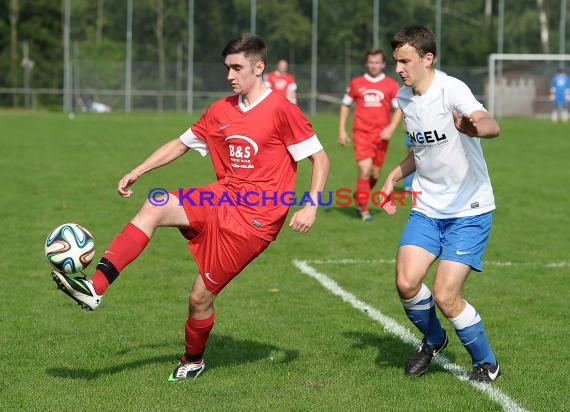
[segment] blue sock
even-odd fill
[[[414,176],[415,173],[412,173],[404,178],[404,184],[405,188],[407,188],[411,189]]]
[[[430,290],[424,283],[415,297],[409,300],[401,299],[401,302],[408,317],[426,338],[428,345],[433,346],[440,346],[445,339],[445,333],[436,315],[434,300]]]
[[[458,317],[453,318],[449,318],[459,338],[471,356],[474,367],[482,363],[489,363],[493,365],[497,364],[496,358],[490,346],[481,318],[472,305],[465,301],[466,307]]]

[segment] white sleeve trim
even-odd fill
[[[207,144],[205,141],[199,138],[192,132],[191,128],[188,128],[188,130],[182,134],[179,138],[183,144],[190,148],[195,150],[199,153],[204,157],[209,154],[209,150]]]
[[[345,94],[342,99],[342,104],[347,106],[351,106],[354,100],[354,99],[347,94]]]
[[[287,149],[295,161],[297,162],[306,158],[324,149],[316,135],[313,136],[299,143],[287,146]]]

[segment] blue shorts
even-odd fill
[[[477,272],[482,272],[482,257],[488,243],[492,221],[492,211],[475,216],[441,219],[431,218],[418,211],[412,211],[400,241],[400,246],[411,245],[421,247],[442,260],[456,261],[467,265]]]

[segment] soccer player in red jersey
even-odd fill
[[[351,80],[346,93],[343,98],[339,116],[339,130],[338,143],[344,147],[350,139],[346,131],[346,123],[350,108],[354,102],[353,132],[354,152],[358,167],[358,175],[355,196],[359,214],[363,221],[369,221],[373,219],[368,207],[370,194],[378,179],[385,157],[390,139],[401,118],[401,113],[396,101],[396,95],[399,89],[399,84],[393,79],[382,73],[386,65],[385,53],[379,49],[367,50],[365,63],[366,73]]]
[[[297,85],[294,76],[288,72],[288,62],[284,59],[280,59],[277,63],[276,70],[268,74],[265,83],[267,87],[272,89],[275,92],[284,96],[293,103],[297,103],[296,95]]]
[[[158,199],[150,197],[131,221],[111,242],[91,279],[72,277],[55,271],[51,274],[59,288],[86,309],[93,310],[98,306],[105,291],[127,265],[139,256],[158,227],[177,227],[189,241],[188,246],[199,268],[189,298],[189,313],[185,326],[185,352],[168,380],[195,379],[205,369],[203,355],[207,340],[214,324],[214,301],[221,290],[274,240],[285,221],[289,207],[278,194],[293,191],[298,161],[307,158],[313,163],[309,195],[314,200],[293,214],[289,224],[292,230],[304,233],[309,231],[316,219],[318,196],[324,189],[329,167],[329,160],[311,125],[298,107],[265,86],[262,77],[266,62],[266,45],[259,37],[246,33],[230,41],[223,50],[224,64],[227,69],[227,80],[234,94],[216,101],[185,133],[163,145],[119,181],[118,192],[122,197],[130,197],[133,192],[130,187],[144,174],[171,162],[193,149],[204,156],[210,154],[217,181],[204,187],[179,189]]]

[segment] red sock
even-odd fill
[[[95,290],[99,294],[103,294],[107,288],[116,278],[125,267],[139,256],[149,242],[149,237],[140,229],[130,222],[112,241],[105,252],[91,280]]]
[[[188,316],[185,326],[185,354],[184,356],[187,362],[199,361],[202,357],[210,332],[214,325],[215,315],[213,311],[212,314],[206,318],[202,319],[196,319]]]
[[[362,213],[368,211],[368,200],[370,196],[370,183],[369,179],[358,178],[357,181],[355,197],[356,203]]]

